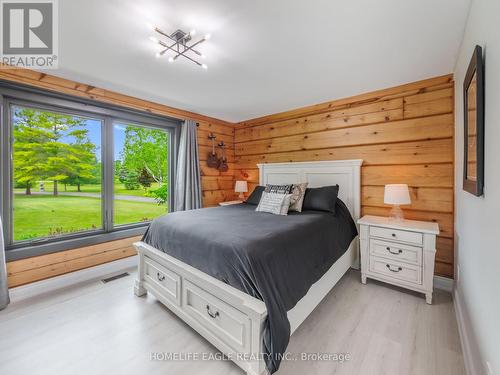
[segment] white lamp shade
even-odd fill
[[[235,186],[235,192],[240,193],[248,192],[248,188],[247,181],[236,181]]]
[[[411,204],[411,200],[409,192],[408,185],[406,184],[389,184],[385,185],[384,198],[384,203],[394,205],[404,205]]]

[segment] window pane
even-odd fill
[[[114,123],[114,130],[114,225],[122,225],[149,221],[167,212],[168,192],[168,132],[163,130],[120,123]]]
[[[101,120],[87,118],[26,107],[12,106],[10,110],[13,128],[13,233],[14,241],[31,240],[63,236],[73,233],[102,229],[101,188]]]

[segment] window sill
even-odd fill
[[[63,251],[102,243],[125,238],[144,234],[148,226],[146,224],[145,226],[123,229],[107,233],[103,233],[70,239],[62,239],[59,241],[33,245],[33,244],[17,248],[7,249],[5,252],[7,262],[17,260]]]

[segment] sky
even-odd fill
[[[96,157],[99,162],[101,159],[101,138],[101,120],[96,120],[89,119],[85,121],[85,127],[88,131],[88,136],[91,142],[95,144],[97,148],[97,153]],[[115,124],[114,127],[114,160],[120,160],[121,158],[120,153],[123,148],[125,140],[125,126],[121,124]]]

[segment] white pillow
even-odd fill
[[[288,194],[270,193],[263,192],[261,198],[257,207],[256,211],[260,212],[264,212],[271,213],[277,215],[287,215],[291,200],[292,194]]]

